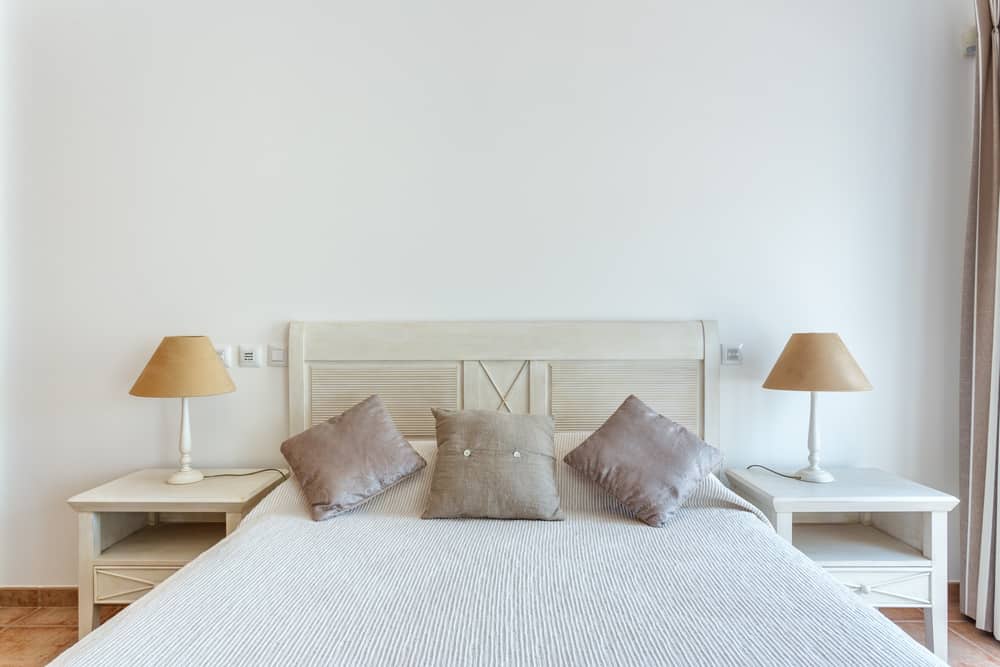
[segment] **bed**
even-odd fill
[[[939,665],[943,663],[776,535],[763,516],[710,475],[666,527],[657,530],[634,520],[616,501],[560,461],[555,472],[566,521],[420,520],[434,465],[433,423],[425,413],[431,405],[551,413],[555,420],[557,458],[577,446],[630,391],[702,435],[709,443],[718,444],[718,373],[714,322],[670,323],[459,323],[367,324],[293,323],[289,332],[289,427],[294,433],[338,413],[369,392],[381,394],[396,421],[429,466],[351,513],[314,523],[295,479],[288,480],[262,501],[235,532],[63,654],[55,664],[76,665],[884,665]]]

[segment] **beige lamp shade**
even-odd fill
[[[792,335],[763,385],[767,389],[825,392],[834,391],[864,391],[873,389],[871,384],[837,333],[797,333]]]
[[[193,397],[215,395],[235,391],[235,386],[219,358],[209,338],[204,336],[170,336],[163,339],[131,389],[129,394],[142,397]]]

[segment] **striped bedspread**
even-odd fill
[[[433,469],[434,443],[415,443],[429,467],[353,512],[319,524],[310,520],[297,483],[290,479],[266,498],[234,533],[60,656],[56,665],[421,665],[626,665],[793,666],[937,665],[944,664],[778,537],[756,511],[711,476],[667,526],[658,530],[635,521],[613,500],[559,461],[558,480],[566,521],[420,520]],[[556,450],[565,454],[584,434],[559,434]]]

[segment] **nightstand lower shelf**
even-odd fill
[[[847,562],[856,566],[889,567],[894,566],[905,567],[920,566],[929,568],[933,564],[919,550],[892,536],[872,526],[858,523],[799,523],[795,525],[792,542],[797,548],[819,564],[825,566],[839,566]]]
[[[183,565],[224,538],[226,534],[225,524],[219,523],[161,523],[143,528],[105,549],[93,561],[95,566],[124,565]]]

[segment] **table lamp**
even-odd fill
[[[810,391],[810,414],[808,439],[809,465],[795,474],[801,481],[823,483],[834,481],[834,476],[819,466],[820,438],[817,403],[818,391],[864,391],[873,389],[871,384],[837,333],[796,333],[791,336],[763,385],[767,389],[802,391]]]
[[[235,391],[235,386],[217,355],[209,338],[204,336],[171,336],[163,338],[129,393],[134,396],[163,398],[168,397],[181,398],[180,457],[180,469],[166,480],[168,484],[187,484],[203,480],[203,474],[191,467],[191,437],[190,432],[188,398],[221,394]]]

